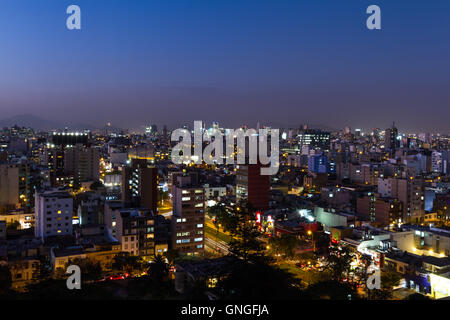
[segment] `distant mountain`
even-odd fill
[[[24,114],[1,120],[0,121],[0,128],[7,127],[11,127],[15,125],[23,127],[29,127],[37,131],[48,131],[60,129],[69,128],[69,130],[94,130],[95,128],[94,126],[85,124],[80,124],[70,125],[57,122],[56,121],[46,120],[31,114]]]
[[[52,121],[43,119],[33,115],[29,114],[24,114],[1,120],[0,121],[0,127],[10,127],[15,125],[25,127],[29,127],[35,130],[45,130],[60,129],[64,127],[62,124]]]

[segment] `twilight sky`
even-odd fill
[[[134,0],[0,0],[0,119],[22,114],[31,114],[59,122],[102,125],[109,121],[115,126],[166,125],[171,127],[197,120],[218,121],[226,127],[269,122],[276,126],[296,126],[303,123],[318,124],[340,129],[346,125],[356,128],[388,127],[395,119],[401,132],[413,130],[450,133],[450,0],[376,0]],[[82,12],[82,31],[66,30],[66,7],[71,4],[80,5]],[[369,31],[366,27],[366,8],[372,4],[380,5],[382,12],[382,30]]]

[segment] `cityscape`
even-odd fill
[[[450,3],[441,0],[425,8],[424,1],[411,1],[407,9],[398,3],[380,1],[376,4],[350,0],[344,4],[331,1],[204,1],[76,1],[69,3],[56,1],[6,0],[0,6],[1,39],[0,98],[0,301],[61,300],[105,300],[177,303],[177,308],[168,308],[180,316],[217,317],[221,315],[272,316],[276,311],[264,301],[290,302],[295,309],[297,301],[359,301],[450,301],[450,138],[449,43],[450,26],[447,15]]]
[[[281,129],[279,169],[275,175],[261,175],[262,164],[193,163],[195,158],[177,165],[172,162],[171,150],[176,143],[167,127],[147,126],[141,133],[122,131],[114,133],[107,129],[78,132],[64,130],[37,132],[30,128],[15,126],[1,130],[0,203],[2,294],[12,298],[22,295],[31,298],[47,294],[51,297],[75,297],[133,299],[245,299],[251,297],[282,299],[447,299],[450,294],[450,196],[449,191],[450,135],[420,133],[404,135],[394,124],[389,128],[366,132],[348,127],[334,133],[307,127]],[[80,267],[80,276],[71,291],[68,268],[74,265]],[[208,126],[203,124],[202,132],[225,131],[217,121]],[[234,154],[246,151],[233,141]],[[244,126],[243,133],[257,132]],[[187,132],[194,132],[187,124]]]

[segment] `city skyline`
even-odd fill
[[[117,127],[133,128],[154,123],[174,128],[198,119],[207,122],[218,121],[230,127],[238,127],[243,124],[270,123],[279,127],[292,127],[307,123],[339,129],[348,126],[367,130],[374,127],[388,128],[394,119],[402,132],[439,132],[448,135],[449,101],[450,45],[445,40],[450,28],[446,13],[450,8],[450,3],[436,0],[432,6],[425,6],[425,1],[410,1],[406,4],[378,1],[382,11],[382,30],[367,30],[365,24],[368,1],[349,1],[344,4],[325,0],[317,3],[258,1],[227,2],[177,1],[169,5],[162,2],[120,1],[77,1],[82,13],[82,30],[69,31],[65,27],[67,1],[3,1],[0,5],[0,28],[3,49],[0,58],[4,62],[0,76],[0,96],[1,120],[23,114],[30,114],[66,125],[86,124],[100,126],[110,122]]]

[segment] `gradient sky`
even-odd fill
[[[388,127],[395,119],[401,131],[413,130],[449,133],[450,101],[450,0],[399,0],[377,1],[353,0],[157,0],[0,0],[0,119],[26,113],[61,122],[101,125],[109,121],[116,126],[137,126],[155,123],[176,126],[196,120],[218,121],[225,126],[235,127],[245,123],[253,127],[257,121],[271,123],[275,126],[296,126],[303,123],[318,124],[340,129],[346,125],[356,128]],[[66,7],[71,4],[80,5],[82,12],[82,31],[66,30]],[[372,4],[380,5],[382,12],[382,31],[371,31],[366,28],[366,8]]]

